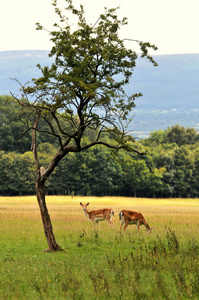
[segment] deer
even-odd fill
[[[140,233],[140,226],[143,225],[146,227],[147,231],[149,234],[154,227],[150,227],[141,213],[128,210],[123,210],[119,212],[119,218],[121,221],[120,232],[121,234],[121,230],[124,223],[125,224],[123,230],[126,231],[126,229],[128,226],[129,225],[136,224],[137,226],[138,233]]]
[[[98,222],[106,220],[110,225],[114,225],[112,221],[112,216],[114,216],[114,211],[111,209],[106,208],[97,210],[93,210],[89,212],[87,209],[87,208],[89,204],[90,203],[84,204],[83,205],[80,201],[80,207],[81,205],[87,218],[93,222],[94,227],[95,229],[95,226],[96,222],[98,226],[99,226]]]

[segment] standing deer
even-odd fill
[[[89,204],[90,203],[84,204],[83,205],[80,201],[80,204],[82,207],[84,211],[87,218],[93,222],[95,228],[95,222],[99,226],[98,222],[106,220],[110,225],[113,225],[113,223],[111,219],[114,214],[114,211],[112,209],[108,209],[106,208],[97,210],[93,210],[89,212],[87,209],[87,208]]]
[[[123,229],[125,232],[128,225],[136,224],[137,226],[138,234],[140,231],[140,225],[144,225],[147,229],[147,231],[149,234],[154,227],[150,227],[148,223],[146,221],[142,214],[137,212],[127,210],[123,210],[119,212],[119,219],[121,220],[120,233],[123,225],[124,223],[125,225]]]

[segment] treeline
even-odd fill
[[[153,131],[148,138],[135,143],[135,147],[141,148],[147,150],[146,155],[140,156],[134,153],[129,153],[122,151],[115,153],[104,147],[97,146],[80,153],[71,153],[62,160],[49,179],[46,189],[48,194],[81,195],[91,195],[102,196],[106,195],[123,196],[152,197],[199,197],[199,136],[196,130],[192,128],[186,128],[176,125],[166,130]],[[24,195],[35,194],[35,167],[32,153],[30,152],[31,144],[31,139],[29,131],[20,138],[20,131],[23,131],[24,120],[19,114],[19,106],[10,96],[2,96],[0,99],[0,195]],[[56,144],[47,137],[40,136],[39,139],[39,154],[43,167],[47,166],[55,152]],[[88,133],[86,139],[90,138]]]

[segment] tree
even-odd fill
[[[164,188],[164,184],[162,180],[163,175],[166,171],[167,170],[163,167],[159,169],[156,168],[151,171],[149,181],[150,182],[149,189],[152,193],[154,198],[156,197],[156,192],[161,192]]]
[[[180,148],[175,150],[174,155],[174,165],[175,171],[173,180],[174,184],[174,189],[177,197],[186,197],[190,196],[190,189],[192,178],[193,169],[194,165],[194,161],[193,156],[191,152],[188,148],[187,146],[181,146]]]
[[[148,186],[149,177],[150,173],[148,168],[144,160],[134,160],[129,157],[126,157],[123,164],[124,180],[124,185],[128,195],[134,195],[134,197],[137,197],[137,190],[146,189]]]
[[[122,187],[122,169],[120,165],[110,154],[110,151],[105,151],[100,148],[100,147],[96,147],[93,151],[93,156],[96,158],[89,162],[89,168],[91,171],[92,178],[91,185],[91,193],[96,195],[99,196],[112,195],[114,192],[114,195],[118,195],[118,194]]]
[[[30,124],[26,131],[32,130],[32,149],[36,166],[37,174],[36,184],[37,198],[41,213],[45,233],[48,245],[47,251],[63,250],[56,242],[46,204],[45,197],[45,183],[58,164],[70,152],[80,152],[96,145],[102,145],[116,150],[123,149],[140,153],[131,146],[132,137],[126,133],[128,122],[128,115],[135,105],[134,100],[142,94],[127,95],[124,89],[133,73],[137,57],[136,52],[126,48],[124,44],[125,40],[119,39],[119,30],[122,26],[127,24],[126,18],[119,20],[116,14],[116,9],[106,9],[94,25],[88,25],[84,16],[83,5],[77,10],[73,5],[72,0],[66,0],[67,5],[66,12],[77,18],[77,29],[73,31],[68,24],[68,19],[57,6],[57,1],[53,0],[53,4],[60,19],[60,24],[54,24],[55,30],[50,32],[51,40],[54,44],[48,56],[55,56],[55,61],[50,68],[38,66],[42,74],[41,78],[33,79],[31,83],[21,86],[24,100],[17,99],[23,109],[27,108],[27,117],[35,118],[34,124]],[[59,149],[45,170],[41,169],[36,140],[37,133],[45,133],[55,137],[59,143]],[[148,53],[148,48],[158,49],[153,45],[139,41],[133,41],[139,44],[141,51],[141,56],[145,57],[155,65],[155,61]],[[92,141],[85,144],[81,141],[88,128],[94,132]],[[46,130],[39,128],[39,122],[43,119],[50,129]],[[41,25],[37,24],[37,30],[44,29]],[[105,138],[108,134],[111,139],[107,142]]]
[[[193,171],[192,175],[191,182],[190,186],[191,192],[192,197],[198,197],[199,195],[199,148],[195,151],[194,156]]]
[[[27,136],[23,136],[20,140],[20,133],[23,129],[23,120],[21,119],[20,112],[20,108],[13,97],[9,96],[0,96],[0,150],[8,152],[9,151],[22,152],[31,150],[30,149],[30,140]]]
[[[165,142],[165,137],[167,133],[165,130],[157,130],[159,131],[154,131],[150,133],[148,138],[146,139],[144,143],[151,146],[156,145],[154,146],[161,144]]]
[[[0,96],[0,150],[8,152],[16,152],[23,153],[30,150],[31,146],[31,134],[22,135],[23,130],[25,121],[26,121],[23,116],[20,112],[20,107],[14,98],[10,96]],[[56,142],[53,136],[47,135],[40,135],[37,139],[39,144],[47,142],[52,144]],[[44,121],[40,122],[40,127],[47,130],[47,125]]]
[[[11,173],[12,175],[12,169],[13,165],[14,157],[13,153],[5,153],[4,151],[0,151],[0,191],[1,195],[5,195],[8,190],[12,196],[12,194],[14,189],[12,179],[10,175]]]
[[[179,146],[181,146],[185,144],[191,144],[195,143],[198,139],[199,136],[197,132],[194,128],[184,128],[183,126],[175,125],[176,126],[172,126],[168,131],[166,139],[167,141],[168,139],[169,143],[175,143]]]

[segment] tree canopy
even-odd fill
[[[42,67],[38,65],[42,74],[40,78],[32,80],[32,84],[23,87],[23,92],[26,100],[23,104],[37,112],[45,120],[49,127],[49,133],[57,138],[62,149],[66,149],[72,142],[74,147],[70,147],[70,151],[80,151],[96,144],[103,144],[117,149],[125,146],[131,137],[126,135],[126,130],[129,120],[128,115],[135,106],[135,98],[141,96],[141,94],[126,95],[124,88],[128,83],[136,64],[137,55],[135,51],[126,48],[123,41],[119,37],[119,29],[127,23],[126,17],[119,21],[116,12],[117,9],[105,9],[105,13],[100,15],[99,18],[94,25],[87,25],[82,5],[79,10],[73,6],[72,1],[68,1],[67,12],[76,16],[78,20],[78,27],[74,32],[68,24],[68,18],[62,14],[61,10],[57,6],[57,1],[53,1],[56,13],[59,15],[61,23],[66,25],[61,27],[59,24],[54,24],[55,30],[49,33],[54,44],[49,55],[55,57],[55,61],[51,67]],[[152,57],[148,55],[148,48],[156,49],[156,46],[138,41],[134,41],[140,45],[142,56],[148,58],[155,66],[156,64]],[[94,131],[92,143],[82,146],[81,139],[84,133],[87,128]],[[108,145],[103,139],[103,132],[109,133],[114,141],[113,143]],[[41,30],[44,28],[39,24],[37,24],[37,29]],[[28,96],[31,97],[32,102],[29,101]]]
[[[85,150],[97,145],[102,145],[116,150],[123,149],[141,154],[130,142],[134,139],[127,132],[129,120],[128,116],[134,107],[135,98],[140,97],[142,93],[130,95],[125,94],[124,86],[128,84],[136,63],[137,55],[135,51],[126,48],[124,41],[119,38],[119,31],[122,26],[127,25],[127,18],[119,20],[116,13],[117,8],[107,9],[99,17],[94,25],[88,25],[82,4],[79,9],[73,5],[72,0],[66,0],[66,17],[58,7],[56,0],[52,2],[60,19],[60,24],[54,23],[55,30],[50,32],[53,45],[49,55],[56,59],[50,68],[38,66],[41,71],[42,76],[25,85],[21,85],[23,99],[17,99],[27,117],[27,126],[26,131],[32,130],[32,149],[37,172],[36,186],[37,196],[49,249],[47,250],[61,250],[60,246],[56,243],[49,214],[45,203],[45,183],[58,164],[67,154]],[[56,139],[59,148],[45,170],[41,165],[40,159],[37,147],[37,133],[48,134]],[[148,48],[157,49],[155,45],[134,40],[140,46],[141,56],[145,57],[155,65],[155,61],[148,53]],[[68,22],[68,16],[71,14],[77,18],[77,28],[73,31]],[[92,131],[91,139],[84,139],[87,130]],[[40,126],[40,120],[45,122],[47,129]],[[37,29],[41,31],[44,27],[37,23]]]

